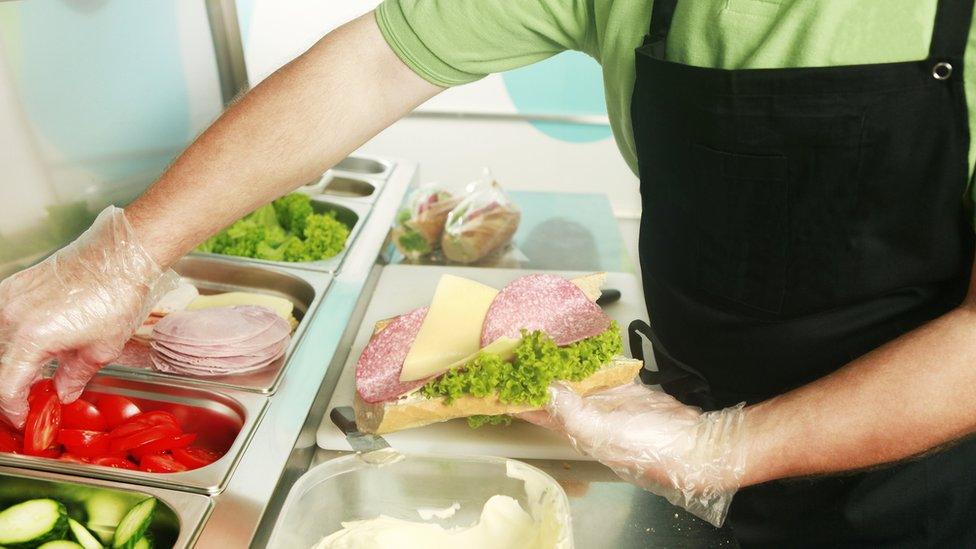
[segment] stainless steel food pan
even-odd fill
[[[381,179],[386,179],[392,171],[393,165],[391,162],[370,156],[360,155],[355,155],[346,158],[333,167],[333,171],[339,174],[349,174]]]
[[[88,523],[87,511],[90,505],[103,500],[128,508],[149,497],[155,497],[160,501],[149,529],[157,547],[173,547],[180,549],[191,547],[198,535],[211,509],[211,500],[204,496],[155,488],[137,487],[91,479],[80,480],[53,473],[40,471],[26,471],[0,466],[0,509],[32,498],[53,498],[65,504],[71,517],[84,524]]]
[[[351,229],[344,248],[339,254],[325,260],[299,263],[270,261],[250,258],[236,258],[243,262],[311,270],[333,274],[338,272],[349,250],[354,243],[371,209],[371,205],[360,201],[332,198],[327,198],[321,195],[312,195],[312,202],[313,210],[317,213],[334,213],[337,219]],[[198,252],[194,252],[193,256],[206,257],[229,257],[217,254]]]
[[[332,279],[331,274],[273,266],[263,266],[241,261],[234,258],[189,256],[180,261],[174,268],[184,279],[193,284],[204,294],[243,291],[273,295],[290,300],[295,305],[294,316],[299,322],[287,351],[283,357],[265,369],[249,374],[214,377],[193,377],[157,372],[149,367],[146,348],[130,345],[127,349],[127,365],[111,365],[108,370],[127,374],[137,372],[148,376],[205,386],[228,388],[265,393],[274,393],[288,367],[288,360],[304,334],[311,319],[312,314],[322,299]]]
[[[195,432],[198,436],[193,445],[218,451],[224,454],[218,461],[196,470],[174,473],[151,473],[63,461],[56,459],[0,453],[0,464],[82,477],[97,478],[142,486],[152,486],[213,495],[222,490],[248,443],[267,403],[266,397],[252,393],[210,390],[98,374],[81,398],[96,402],[99,397],[108,394],[129,397],[144,411],[165,410],[177,416],[185,432]]]

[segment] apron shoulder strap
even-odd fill
[[[653,4],[650,23],[650,28],[648,34],[648,42],[653,43],[664,42],[668,36],[671,24],[676,8],[678,0],[653,0]]]
[[[965,52],[972,24],[974,0],[939,0],[936,15],[933,34],[930,46],[930,58],[937,59],[952,59],[961,60]]]

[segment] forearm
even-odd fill
[[[384,41],[371,13],[341,27],[261,83],[228,110],[187,149],[144,195],[125,210],[142,244],[164,266],[170,265],[200,242],[248,212],[293,189],[326,170],[391,123],[440,91],[407,68]]]
[[[971,304],[966,304],[864,356],[825,378],[747,409],[746,424],[749,433],[748,466],[744,480],[745,486],[780,478],[814,475],[866,468],[905,459],[958,439],[976,431],[976,311]]]

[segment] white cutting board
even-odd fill
[[[456,455],[487,455],[512,458],[577,460],[584,459],[564,439],[545,429],[517,420],[509,426],[487,426],[471,430],[464,418],[384,435],[392,447],[404,453],[430,453]],[[500,289],[514,279],[536,271],[435,266],[391,265],[383,269],[328,408],[352,405],[355,388],[355,369],[358,358],[369,339],[377,322],[429,304],[441,274],[453,274],[475,280]],[[625,330],[630,321],[638,318],[647,320],[640,282],[636,275],[624,273],[609,273],[604,288],[621,290],[622,300],[604,307],[605,312]],[[321,448],[329,450],[351,450],[342,432],[330,420],[327,412],[317,432],[317,443]],[[588,273],[572,272],[558,272],[569,278]],[[629,347],[624,335],[625,352],[629,355]]]

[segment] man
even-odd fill
[[[974,248],[968,187],[973,161],[970,64],[976,59],[970,40],[973,0],[691,0],[613,1],[387,0],[377,11],[341,27],[249,93],[195,142],[147,193],[124,211],[108,210],[85,237],[38,267],[15,276],[0,287],[2,410],[17,423],[24,419],[26,389],[48,358],[62,359],[55,385],[64,400],[72,400],[95,371],[116,354],[154,294],[165,284],[162,270],[218,229],[328,167],[380,130],[444,88],[577,48],[595,57],[604,67],[608,109],[620,150],[640,175],[644,214],[640,248],[647,299],[662,369],[680,378],[670,384],[685,401],[715,409],[704,414],[662,393],[634,385],[582,400],[555,386],[549,413],[526,418],[564,431],[580,447],[635,482],[718,524],[738,487],[729,517],[744,546],[976,546],[976,444],[960,440],[976,431],[976,296],[969,283]],[[867,469],[872,470],[811,480],[777,480]],[[919,459],[909,459],[953,442],[950,448]]]

